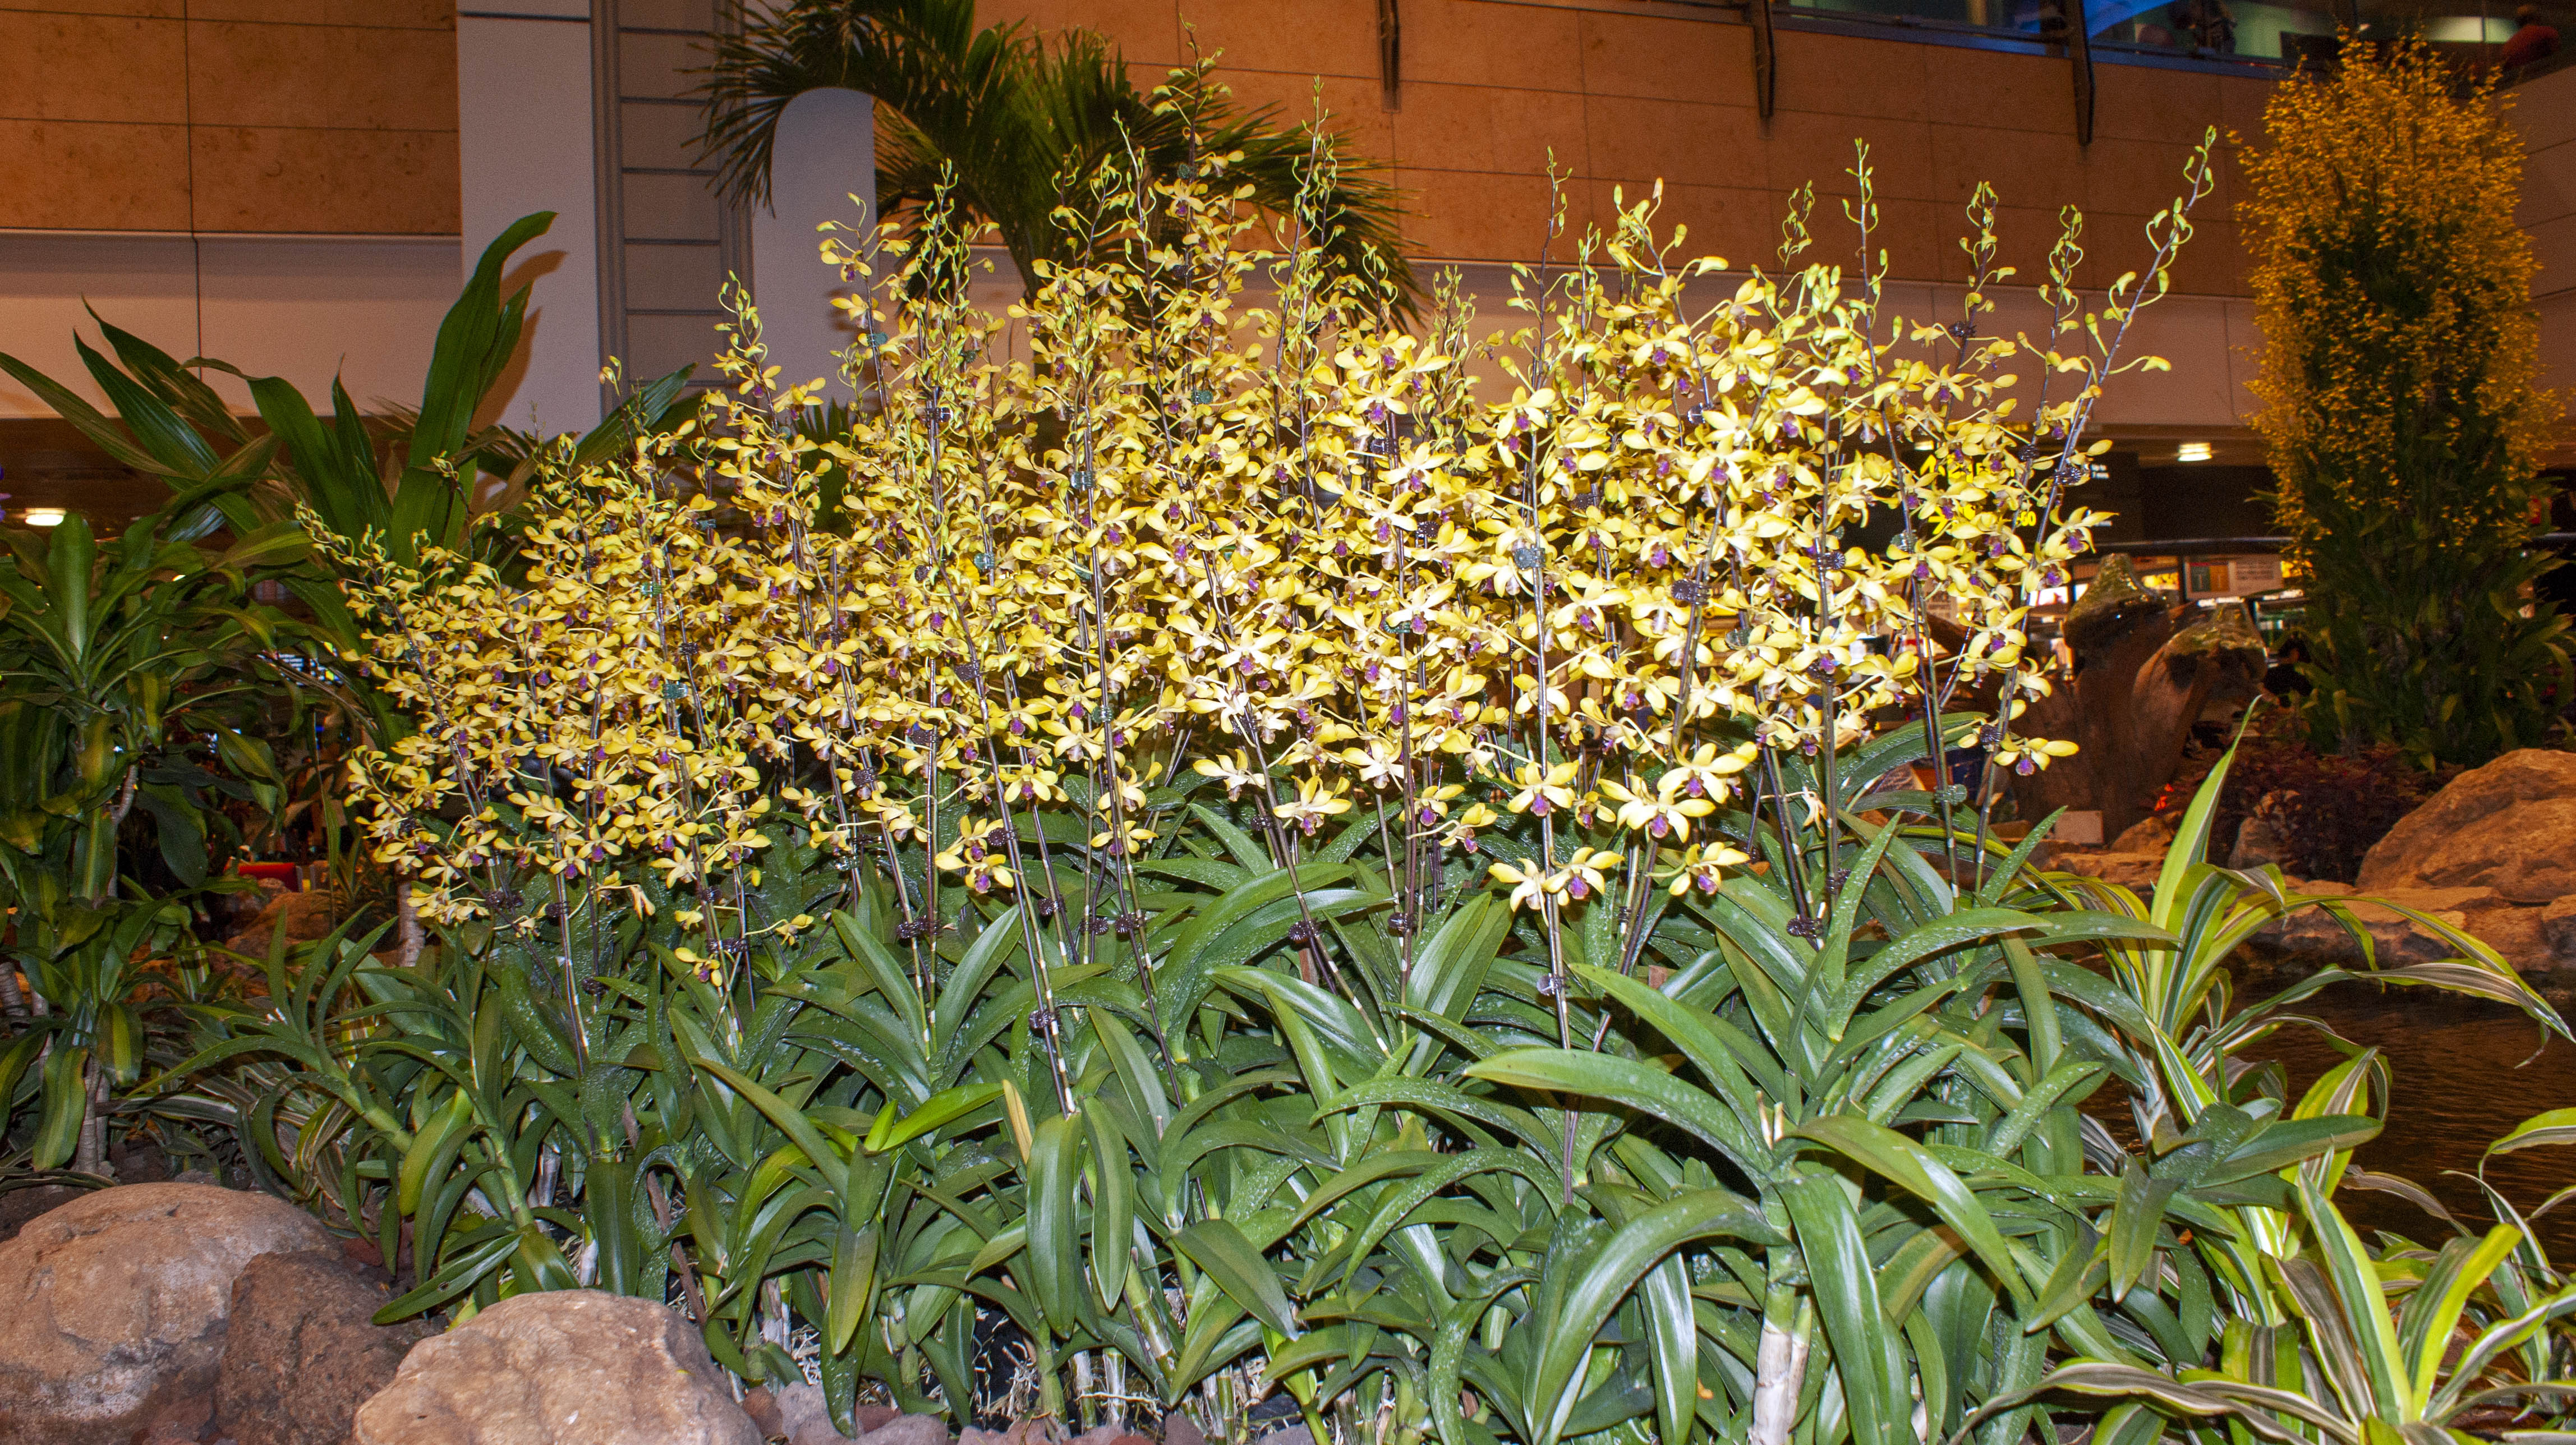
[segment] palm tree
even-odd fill
[[[1293,214],[1303,173],[1318,153],[1333,163],[1318,227],[1327,257],[1340,266],[1376,271],[1408,301],[1416,285],[1398,247],[1396,192],[1374,174],[1380,166],[1344,156],[1341,136],[1277,119],[1272,108],[1244,111],[1198,67],[1173,72],[1170,106],[1135,88],[1118,51],[1099,35],[1077,29],[1044,41],[1016,22],[978,29],[972,0],[803,0],[721,39],[699,91],[710,103],[700,154],[718,160],[723,190],[738,200],[766,203],[777,124],[791,100],[812,89],[847,88],[873,95],[880,107],[876,194],[882,215],[920,214],[946,177],[952,202],[995,228],[1032,293],[1037,284],[1036,260],[1070,260],[1071,239],[1053,218],[1060,207],[1091,208],[1083,177],[1130,147],[1153,178],[1181,175],[1203,154],[1241,153],[1229,174],[1250,186],[1254,203],[1276,214]]]

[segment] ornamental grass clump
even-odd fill
[[[441,935],[416,968],[376,966],[363,939],[326,940],[262,1012],[212,1016],[202,1064],[258,1059],[231,1096],[261,1168],[394,1255],[408,1237],[420,1281],[383,1314],[470,1313],[509,1293],[583,1285],[671,1301],[744,1380],[817,1378],[844,1429],[862,1390],[957,1419],[1018,1408],[1089,1426],[1179,1407],[1238,1442],[1282,1393],[1320,1441],[1800,1440],[2055,1437],[2034,1387],[2053,1353],[2190,1368],[2217,1328],[2204,1250],[2275,1314],[2231,1207],[2282,1202],[2245,1179],[2345,1152],[2377,1127],[2332,1089],[2289,1110],[2277,1072],[2228,1069],[2223,957],[2243,916],[2290,905],[2179,847],[2155,917],[2111,894],[2097,911],[1984,835],[1991,788],[1912,790],[1907,768],[1965,743],[2018,770],[2067,751],[2013,725],[2045,678],[2023,624],[2100,519],[2075,501],[2086,419],[2209,184],[2205,147],[2153,232],[2154,264],[2084,309],[2072,216],[2041,289],[2052,329],[2034,340],[1984,335],[1998,285],[1990,192],[1970,206],[1971,289],[1957,321],[1907,325],[1884,312],[1868,165],[1855,166],[1856,267],[1814,261],[1802,192],[1772,272],[1683,259],[1647,199],[1517,278],[1512,333],[1486,341],[1454,280],[1414,327],[1381,277],[1327,266],[1327,155],[1268,253],[1222,152],[1150,183],[1131,162],[1098,169],[1068,252],[1005,317],[968,305],[966,232],[936,204],[917,235],[834,236],[825,255],[876,290],[854,306],[847,423],[814,424],[814,385],[779,377],[739,296],[722,392],[611,458],[552,457],[507,555],[342,553],[372,672],[419,730],[361,760],[354,782],[377,844]],[[2140,1133],[2193,1168],[2135,1192],[2073,1109],[2113,1069],[2181,1105]],[[2182,993],[2145,1012],[2190,897],[2194,956]],[[2526,994],[2492,955],[2447,975]],[[2108,981],[2069,958],[2109,941],[2127,962]],[[1945,645],[1924,620],[1936,596],[1961,620]]]

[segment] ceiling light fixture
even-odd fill
[[[2212,445],[2206,442],[2182,442],[2177,448],[2176,461],[2182,463],[2208,462],[2212,457]]]
[[[31,527],[47,528],[59,526],[67,519],[65,510],[58,507],[39,507],[25,509],[22,520]]]

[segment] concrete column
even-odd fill
[[[826,221],[865,227],[875,223],[873,101],[863,93],[838,89],[808,92],[791,102],[782,116],[773,154],[770,207],[755,209],[752,217],[753,283],[772,363],[780,367],[780,382],[793,385],[824,377],[828,399],[849,400],[851,393],[840,381],[837,352],[854,340],[854,327],[831,300],[856,290],[819,261],[819,226]]]
[[[519,355],[479,419],[545,435],[588,430],[601,419],[599,296],[590,0],[468,0],[457,21],[463,274],[468,274],[491,239],[520,216],[545,209],[558,213],[550,231],[522,249],[504,279],[505,293],[525,284],[533,288]]]

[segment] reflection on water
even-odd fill
[[[2355,1154],[2361,1168],[2403,1175],[2428,1189],[2473,1230],[2482,1230],[2490,1216],[2477,1183],[2444,1171],[2475,1171],[2485,1146],[2537,1112],[2576,1105],[2576,1048],[2560,1037],[2543,1038],[2534,1023],[2506,1006],[2429,990],[2338,983],[2294,1007],[2355,1044],[2380,1048],[2393,1069],[2393,1101],[2385,1131]],[[2576,1180],[2576,1147],[2557,1146],[2511,1152],[2488,1161],[2485,1178],[2519,1209],[2530,1210]],[[2387,1229],[2430,1244],[2449,1236],[2442,1225],[2395,1195],[2347,1189],[2338,1193],[2337,1204],[2361,1230]],[[2247,1051],[2250,1059],[2278,1058],[2290,1072],[2293,1098],[2345,1056],[2311,1028],[2280,1029]],[[2556,1264],[2576,1261],[2576,1199],[2538,1220],[2536,1231]],[[2257,1002],[2294,976],[2240,973],[2239,1001]],[[2571,1000],[2557,989],[2551,1003],[2567,1016]]]

